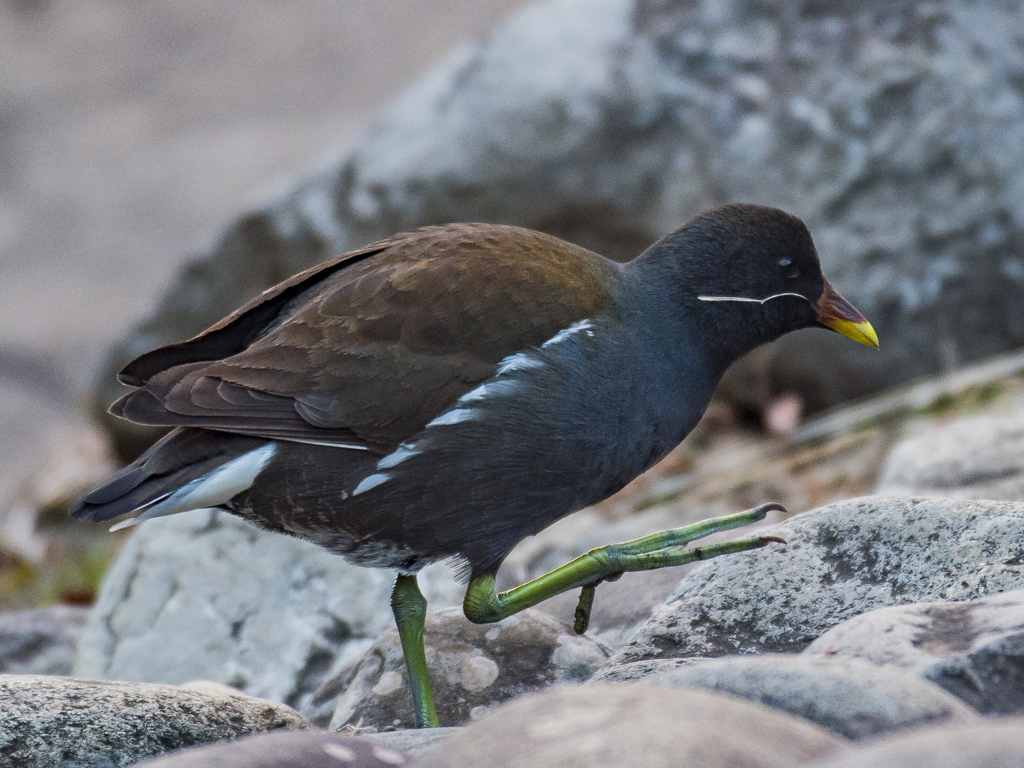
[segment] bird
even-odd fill
[[[170,427],[174,430],[71,507],[73,517],[104,521],[135,513],[113,528],[203,507],[225,510],[265,529],[309,540],[359,565],[398,569],[391,604],[405,658],[417,728],[439,725],[422,641],[427,604],[417,585],[416,572],[436,560],[454,561],[467,579],[464,614],[477,624],[498,621],[559,593],[581,589],[574,629],[585,632],[596,587],[627,572],[667,567],[769,545],[780,540],[768,535],[692,547],[693,540],[763,519],[776,503],[593,550],[560,568],[508,591],[495,591],[495,572],[516,544],[573,512],[602,501],[667,455],[697,425],[726,369],[742,355],[791,331],[821,326],[875,348],[879,339],[869,322],[825,280],[810,232],[801,219],[776,208],[736,203],[702,213],[628,262],[617,262],[550,235],[505,224],[453,224],[428,226],[384,239],[320,263],[271,288],[192,339],[160,347],[131,361],[118,376],[133,389],[111,405],[111,413],[139,424]]]

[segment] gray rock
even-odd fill
[[[85,677],[177,684],[200,678],[230,685],[249,694],[283,702],[307,713],[312,692],[350,661],[359,658],[383,629],[393,625],[389,601],[394,572],[356,567],[310,543],[263,531],[226,513],[200,511],[144,522],[122,551],[103,586],[80,643],[74,674]],[[420,581],[432,608],[461,603],[464,590],[443,565],[429,568]]]
[[[695,5],[638,0],[547,0],[515,14],[478,45],[458,50],[387,110],[347,153],[229,224],[214,246],[185,267],[151,317],[112,350],[97,388],[97,404],[105,407],[118,393],[113,374],[130,358],[159,344],[190,337],[272,283],[322,258],[399,230],[446,221],[498,221],[545,229],[616,257],[629,257],[703,208],[735,200],[780,205],[802,216],[816,237],[825,270],[841,292],[873,319],[884,344],[876,355],[825,333],[800,334],[763,349],[740,365],[725,385],[735,399],[763,403],[774,391],[797,390],[812,409],[1024,344],[1024,317],[1016,305],[1024,282],[1024,164],[1016,150],[1024,141],[1024,102],[1016,83],[1024,64],[1013,34],[1024,11],[1011,3],[958,0],[918,7],[881,2],[828,6],[737,0]],[[128,424],[110,424],[127,443]]]
[[[569,768],[577,765],[592,768],[674,768],[678,766],[700,766],[704,768],[787,768],[841,749],[847,742],[804,720],[739,699],[701,691],[687,691],[638,685],[559,686],[543,693],[527,696],[501,707],[417,758],[417,768]]]
[[[438,742],[448,738],[460,730],[454,727],[436,727],[431,728],[384,731],[376,733],[354,731],[360,740],[402,752],[412,757],[416,756],[425,751]]]
[[[1007,412],[974,416],[935,427],[903,441],[895,447],[887,458],[879,478],[876,492],[890,495],[913,494],[966,498],[1024,500],[1024,401],[1016,400],[1014,408],[1003,408]]]
[[[866,497],[833,504],[798,515],[780,525],[765,529],[789,542],[709,561],[685,577],[668,603],[613,658],[613,663],[658,658],[799,651],[834,626],[855,615],[886,606],[932,600],[967,600],[1024,586],[1024,504],[899,497]]]
[[[226,744],[183,750],[142,763],[147,768],[343,768],[392,768],[408,764],[408,755],[401,750],[361,739],[312,730],[293,732],[279,732],[248,737]]]
[[[85,624],[90,609],[76,606],[58,605],[45,608],[5,613],[0,614],[0,673],[15,674],[70,675],[72,670],[77,643]]]
[[[290,708],[274,702],[240,695],[213,695],[172,686],[96,681],[64,677],[32,675],[1,675],[0,680],[0,764],[25,768],[121,768],[175,749],[196,746],[277,729],[301,729],[311,727],[307,720]]]
[[[494,624],[476,625],[469,622],[458,607],[428,614],[425,632],[426,653],[439,720],[445,726],[461,725],[501,702],[561,682],[583,682],[608,660],[608,650],[588,637],[575,635],[568,626],[533,608]],[[414,724],[411,694],[397,630],[387,630],[361,659],[339,674],[314,697],[314,705],[325,699],[329,701],[342,692],[329,727],[411,728]]]
[[[978,720],[978,715],[956,698],[936,686],[914,676],[853,659],[840,660],[812,658],[796,655],[766,654],[746,657],[728,657],[691,664],[651,675],[643,681],[652,685],[709,690],[740,697],[802,717],[847,738],[859,740],[890,731],[941,722],[963,724]]]
[[[649,678],[656,678],[687,666],[704,663],[707,659],[696,657],[682,658],[648,659],[624,663],[609,663],[604,666],[588,680],[586,684],[621,683],[645,681]]]
[[[1008,719],[967,726],[937,727],[925,728],[884,740],[871,745],[847,750],[809,764],[804,768],[1020,768],[1024,763],[1024,720]]]
[[[862,658],[875,664],[904,668],[943,687],[983,713],[990,714],[1024,713],[1024,590],[1014,590],[973,601],[953,603],[929,603],[880,609],[849,619],[818,638],[803,653],[807,655],[824,655],[830,658]]]

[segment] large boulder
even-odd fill
[[[88,609],[81,606],[56,605],[51,607],[4,613],[0,614],[0,674],[28,674],[69,675],[72,671],[77,644],[87,620]]]
[[[878,355],[825,333],[800,334],[758,352],[735,371],[728,384],[734,399],[762,401],[774,391],[798,389],[812,409],[1024,344],[1024,316],[1016,306],[1024,281],[1024,159],[1024,100],[1017,85],[1024,59],[1012,31],[1024,21],[1021,7],[992,0],[895,5],[887,1],[834,5],[728,0],[714,4],[666,3],[659,0],[547,0],[521,10],[476,46],[458,50],[387,110],[348,152],[227,225],[213,246],[186,265],[152,314],[111,350],[95,392],[99,412],[120,393],[113,374],[131,358],[157,345],[189,337],[276,281],[319,260],[399,230],[438,222],[475,220],[521,224],[567,237],[616,258],[628,258],[702,209],[735,200],[782,206],[803,217],[816,237],[826,274],[871,319],[884,343]],[[122,422],[113,427],[126,453],[138,449],[145,439]]]
[[[877,493],[893,495],[918,494],[959,498],[999,499],[1024,501],[1024,398],[1015,398],[983,414],[964,417],[948,423],[934,426],[902,441],[888,455],[879,477]]]
[[[133,683],[118,683],[39,675],[0,675],[0,764],[22,768],[122,768],[172,750],[212,743],[273,730],[310,728],[310,724],[295,711],[282,704],[242,695],[204,692],[181,687]]]
[[[955,724],[970,723],[980,718],[970,708],[942,689],[911,674],[898,672],[855,659],[812,658],[799,655],[764,654],[742,657],[727,657],[684,665],[640,678],[651,685],[707,690],[737,696],[802,717],[847,738],[860,739],[875,737],[885,732],[940,722]]]
[[[1024,503],[897,497],[867,497],[836,503],[804,513],[766,531],[788,543],[712,560],[686,575],[671,598],[613,658],[611,664],[658,658],[799,651],[840,622],[875,608],[933,600],[968,600],[1024,586]]]
[[[907,670],[948,690],[981,712],[988,714],[1024,714],[1024,591],[1019,589],[972,601],[951,603],[925,603],[879,609],[850,619],[831,629],[808,646],[802,654],[834,659],[862,659],[879,665]]]
[[[457,607],[428,615],[425,630],[426,655],[439,719],[443,726],[461,725],[503,702],[559,682],[583,682],[608,660],[608,650],[588,637],[573,634],[570,627],[537,610],[527,610],[494,624],[472,625]],[[317,704],[323,696],[329,703],[341,693],[330,725],[331,729],[347,726],[371,729],[410,728],[415,726],[408,676],[397,630],[389,630],[381,635],[366,654],[326,685],[312,701]]]
[[[262,530],[229,514],[205,510],[141,523],[107,576],[79,645],[74,674],[94,678],[177,684],[196,679],[208,679],[306,711],[314,690],[352,660],[359,658],[383,629],[393,625],[389,600],[394,572],[358,567],[310,543]],[[464,589],[442,565],[429,567],[419,580],[432,609],[461,603]]]
[[[562,686],[516,700],[497,709],[419,756],[415,764],[420,768],[568,768],[573,765],[594,768],[674,768],[678,766],[701,766],[705,768],[788,768],[841,749],[847,742],[804,720],[739,699],[713,693],[633,685]]]
[[[374,744],[368,741],[314,730],[270,733],[243,738],[229,743],[178,751],[140,764],[148,768],[393,768],[408,764],[407,754],[393,748]]]
[[[1024,764],[1024,720],[1015,718],[966,726],[924,728],[857,748],[842,751],[808,764],[803,768],[1018,768]]]

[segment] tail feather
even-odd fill
[[[220,504],[245,489],[246,472],[218,472],[226,465],[269,444],[266,440],[191,428],[180,428],[173,431],[153,446],[130,466],[124,468],[80,499],[70,510],[71,516],[103,522],[148,507],[140,517],[146,518]],[[247,462],[257,473],[263,465],[259,462]]]

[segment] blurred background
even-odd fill
[[[517,4],[508,0],[394,1],[210,2],[138,3],[115,0],[1,0],[0,13],[0,511],[10,506],[25,478],[42,470],[58,486],[103,465],[109,453],[103,434],[91,431],[86,405],[107,349],[153,308],[184,260],[208,247],[220,227],[271,187],[314,166],[352,141],[378,111],[452,48],[480,38]],[[54,584],[39,597],[51,601],[59,590]],[[60,490],[27,489],[32,496]]]
[[[870,490],[898,429],[863,430],[864,420],[949,409],[963,388],[941,386],[915,401],[899,389],[1024,347],[1024,20],[1018,7],[994,2],[849,2],[613,0],[550,0],[532,4],[494,0],[133,3],[126,0],[0,0],[0,606],[25,607],[62,601],[89,603],[123,539],[91,524],[71,525],[64,514],[68,500],[143,449],[156,436],[102,415],[120,390],[114,375],[133,356],[200,331],[266,287],[323,258],[403,229],[449,221],[495,221],[537,227],[624,260],[709,206],[741,201],[783,206],[808,222],[829,278],[875,325],[883,346],[878,354],[826,333],[798,333],[747,358],[731,372],[699,433],[657,469],[600,510],[609,520],[686,501],[696,517],[780,497],[794,512]],[[1002,366],[997,386],[971,390],[978,403],[1021,380],[1015,363]],[[867,412],[845,404],[867,397]]]

